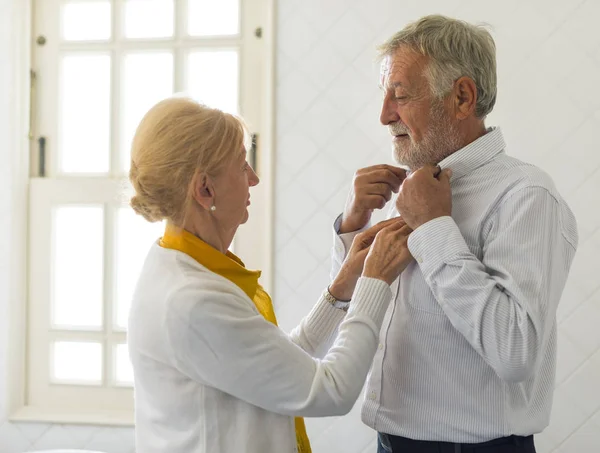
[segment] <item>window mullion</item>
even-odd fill
[[[183,49],[182,44],[185,38],[186,32],[186,26],[185,21],[187,9],[187,0],[175,0],[175,22],[174,35],[176,43],[173,49],[174,55],[174,92],[177,93],[184,91],[186,82],[185,77],[185,72],[186,64],[185,62],[187,51]]]
[[[112,379],[114,375],[113,346],[114,348],[112,332],[113,328],[115,295],[115,274],[114,270],[115,262],[115,245],[116,213],[113,203],[105,203],[104,232],[104,264],[103,325],[104,331],[103,358],[103,382],[105,386],[111,387]]]

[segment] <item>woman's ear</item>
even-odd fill
[[[211,178],[205,174],[200,173],[196,173],[193,179],[191,186],[192,194],[192,198],[201,206],[208,211],[214,204],[214,187],[212,183]]]

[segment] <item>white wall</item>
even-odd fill
[[[371,64],[375,45],[412,20],[433,12],[491,24],[498,48],[499,96],[497,107],[487,124],[502,126],[510,154],[541,166],[551,174],[578,217],[581,238],[579,250],[559,312],[560,334],[558,381],[552,425],[538,440],[539,453],[596,453],[600,451],[600,292],[599,264],[600,250],[600,124],[600,0],[279,0],[277,70],[277,104],[276,257],[275,298],[281,325],[288,330],[305,314],[328,282],[330,230],[333,219],[341,212],[353,171],[369,163],[390,162],[389,137],[378,123],[379,95],[376,67]],[[358,403],[349,417],[307,421],[314,453],[375,453],[373,432],[361,424]]]
[[[600,0],[350,0],[279,0],[279,17],[277,133],[278,141],[277,190],[277,269],[275,298],[281,324],[289,329],[305,314],[326,283],[329,269],[330,224],[341,209],[353,170],[370,163],[389,161],[388,138],[377,122],[379,103],[376,70],[371,64],[374,46],[413,18],[437,11],[470,20],[485,20],[494,26],[498,49],[500,89],[498,107],[488,123],[503,126],[511,154],[540,165],[551,173],[578,217],[581,237],[580,250],[559,312],[560,332],[558,384],[552,425],[538,441],[540,453],[597,453],[600,449],[600,331],[600,279],[597,275],[600,250],[600,168],[600,128],[600,60]],[[11,9],[21,0],[0,0],[0,453],[15,453],[44,448],[90,448],[112,453],[133,452],[133,429],[98,427],[8,423],[6,419],[7,403],[8,311],[14,286],[10,276],[9,252],[15,228],[10,218],[15,209],[11,171],[16,161],[14,104],[15,25]],[[373,433],[360,423],[358,403],[352,414],[342,419],[308,420],[314,453],[375,453]]]

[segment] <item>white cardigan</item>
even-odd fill
[[[359,280],[348,315],[321,299],[310,313],[290,335],[264,319],[244,292],[228,280],[208,270],[186,254],[154,244],[147,257],[134,296],[130,313],[128,339],[130,356],[134,371],[137,453],[276,453],[297,451],[293,416],[319,417],[347,414],[359,396],[375,353],[382,321],[391,297],[390,286],[380,280],[363,278]],[[320,359],[314,358],[334,340],[333,346]]]

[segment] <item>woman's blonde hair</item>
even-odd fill
[[[178,225],[182,224],[188,213],[192,200],[191,184],[198,173],[214,177],[242,148],[248,136],[246,127],[241,119],[217,109],[208,107],[188,98],[174,97],[159,102],[148,111],[137,128],[132,144],[129,178],[135,192],[129,203],[132,208],[150,222],[169,220]]]

